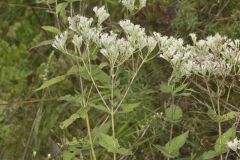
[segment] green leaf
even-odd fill
[[[96,48],[91,48],[90,53],[90,59],[92,60],[96,60],[98,51],[99,51],[99,47],[94,47]]]
[[[73,75],[78,73],[78,69],[77,66],[74,66],[72,67],[68,70],[67,75]]]
[[[107,113],[110,113],[108,109],[103,105],[99,104],[95,105],[97,104],[91,104],[90,102],[89,106],[94,107],[94,108]]]
[[[46,31],[58,34],[62,32],[57,28],[52,26],[42,26],[41,28],[45,30]]]
[[[207,113],[211,119],[215,121],[216,122],[224,122],[232,119],[240,115],[240,112],[231,111],[228,113],[220,116],[219,117],[215,111],[209,108],[208,112]]]
[[[202,159],[205,160],[211,159],[221,154],[215,151],[211,150],[206,152],[202,155]]]
[[[214,148],[216,152],[224,153],[227,152],[228,148],[227,147],[227,142],[231,140],[235,137],[236,137],[236,129],[237,128],[233,127],[229,129],[223,134],[218,138],[215,144]]]
[[[165,151],[167,150],[163,147],[159,145],[152,145],[161,152],[164,156],[169,158],[173,158],[177,157],[177,154],[179,153],[171,153],[171,154],[167,152],[169,151]]]
[[[67,119],[60,124],[60,128],[63,129],[67,128],[69,126],[75,121],[80,118],[81,118],[85,119],[88,111],[89,111],[90,108],[88,107],[81,107],[77,112],[73,114]]]
[[[202,155],[202,159],[206,160],[211,159],[224,153],[228,151],[227,144],[227,142],[233,139],[236,135],[236,129],[237,128],[233,127],[229,129],[217,139],[215,143],[214,150],[213,150],[206,152]]]
[[[51,45],[52,44],[54,40],[50,39],[52,40],[46,40],[39,43],[35,46],[30,48],[29,50],[31,50],[35,48],[38,48],[44,46]]]
[[[230,112],[219,117],[219,122],[224,122],[232,119],[240,115],[240,112],[230,111]]]
[[[126,155],[124,156],[130,155],[132,154],[131,150],[124,148],[120,146],[117,139],[113,137],[106,134],[100,133],[98,136],[98,140],[99,146],[100,144],[103,148],[107,149],[108,152],[119,153],[117,154]]]
[[[68,148],[64,150],[63,151],[63,160],[74,160],[78,155],[80,158],[79,153],[80,155],[82,151],[80,147],[76,146],[68,146]],[[83,160],[81,158],[78,160]]]
[[[178,96],[182,96],[187,97],[191,95],[193,93],[189,92],[186,92],[177,94]]]
[[[58,76],[46,81],[42,84],[40,88],[39,88],[34,91],[38,91],[49,87],[66,79],[66,76],[64,75],[60,76]]]
[[[179,123],[177,122],[181,121],[183,114],[182,110],[179,106],[173,105],[172,105],[168,108],[166,108],[165,113],[165,120],[166,120],[172,123]]]
[[[165,93],[168,93],[169,94],[173,92],[173,90],[172,86],[167,84],[168,83],[162,83],[160,86],[160,90]]]
[[[132,111],[136,108],[140,106],[140,103],[131,103],[129,104],[123,104],[122,107],[122,111],[118,112],[121,113],[128,113]]]
[[[80,76],[86,80],[91,81],[91,78],[88,72],[88,71],[90,72],[92,76],[95,81],[99,81],[104,84],[110,84],[111,80],[108,74],[106,74],[102,69],[101,70],[102,66],[94,65],[87,65],[87,69],[83,66],[80,67],[79,71],[78,72],[78,67],[76,66],[74,66],[68,70],[67,75],[80,74]]]
[[[210,108],[209,108],[207,113],[210,118],[216,122],[218,122],[218,116],[214,110]]]
[[[182,84],[176,88],[173,92],[173,95],[177,94],[179,92],[183,91],[185,88],[186,90],[186,88],[188,84]]]
[[[109,130],[111,126],[111,122],[107,122],[103,124],[94,128],[92,131],[92,134],[95,139],[99,134],[100,133],[107,134],[107,133]]]
[[[56,14],[58,14],[64,10],[65,10],[68,5],[68,3],[66,2],[62,2],[64,3],[59,3],[56,8]]]
[[[104,84],[110,84],[111,80],[109,76],[110,75],[108,75],[104,72],[96,65],[87,65],[88,71],[91,71],[91,76],[92,74],[93,79],[101,82]],[[87,69],[85,67],[81,67],[80,70],[80,76],[81,76],[85,79],[91,81],[91,79],[88,72],[87,73]]]
[[[83,95],[64,95],[66,96],[62,96],[57,99],[60,101],[65,101],[72,104],[77,106],[82,105],[83,99]]]
[[[47,0],[47,3],[51,4],[57,2],[54,0]]]
[[[165,156],[170,158],[174,158],[179,156],[179,152],[180,148],[184,145],[188,136],[189,132],[188,131],[174,138],[167,143],[164,147],[160,146],[157,145],[156,148],[158,148],[164,155]]]

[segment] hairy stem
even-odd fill
[[[110,101],[111,105],[111,114],[112,130],[112,135],[114,139],[115,137],[115,129],[114,114],[114,87],[115,83],[114,81],[115,77],[114,70],[114,65],[111,65],[110,69],[111,83],[111,101],[110,99],[111,103]],[[114,151],[113,155],[113,159],[116,160],[116,154]]]
[[[145,62],[145,60],[143,60],[137,69],[137,70],[134,74],[125,92],[124,93],[123,97],[122,98],[118,104],[114,112],[117,112],[124,100],[127,95],[130,88],[138,73],[142,66]]]
[[[219,84],[217,84],[217,104],[218,116],[220,117],[221,116],[220,101],[221,92]],[[218,122],[218,128],[219,138],[222,134],[222,129],[221,122]],[[220,160],[223,160],[223,156],[221,153],[220,158]],[[222,144],[221,139],[220,140],[220,144]]]
[[[89,141],[91,149],[92,157],[93,155],[93,160],[96,160],[96,157],[93,145],[93,143],[92,139],[90,126],[88,114],[86,114],[86,121],[88,133]]]

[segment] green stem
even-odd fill
[[[171,123],[170,130],[169,143],[172,139],[173,135],[173,129],[174,125],[175,124]],[[172,106],[172,118],[173,120],[173,115],[175,111],[175,107],[173,107],[175,102],[174,101],[174,95],[172,95],[171,108]],[[169,156],[167,159],[170,160]]]
[[[221,93],[219,85],[217,85],[218,90],[217,95],[218,93],[217,97],[218,95],[217,104],[218,116],[220,117],[221,116],[220,103],[220,99]],[[222,131],[221,122],[218,122],[218,129],[219,137],[221,137],[222,133]],[[223,156],[221,153],[220,158],[220,160],[223,160]],[[222,144],[221,139],[220,140],[220,144]]]
[[[97,85],[94,79],[95,78],[93,78],[91,73],[87,67],[87,66],[84,60],[82,60],[85,68],[86,68],[87,71],[89,76],[90,76],[91,80],[93,83],[93,84],[97,91],[102,101],[108,110],[111,111],[103,97],[100,91],[99,90]]]
[[[89,120],[88,113],[86,116],[86,121],[88,133],[89,141],[90,145],[93,158],[93,160],[96,160],[96,157],[94,149],[93,144],[91,133]]]
[[[111,114],[112,130],[112,135],[115,140],[115,129],[114,114],[114,83],[115,85],[114,81],[115,77],[114,70],[114,65],[111,65],[110,69],[111,81]],[[113,159],[116,160],[116,154],[114,151],[113,155]]]
[[[138,73],[142,66],[145,62],[145,60],[143,60],[137,69],[137,70],[134,74],[125,92],[124,93],[124,94],[121,100],[117,106],[114,112],[117,112],[119,108],[123,102],[128,93],[128,92],[130,88]]]
[[[213,99],[212,92],[211,94],[210,88],[208,84],[208,81],[205,77],[204,79],[207,89],[208,93],[212,106],[213,109],[216,113],[215,105]]]
[[[112,129],[112,135],[115,140],[115,125],[114,118],[114,114],[113,109],[111,115]],[[116,160],[116,154],[114,151],[113,156],[113,160]]]

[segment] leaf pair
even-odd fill
[[[68,76],[79,73],[81,77],[85,79],[86,80],[91,81],[91,78],[89,74],[88,75],[88,70],[92,71],[91,72],[91,74],[94,80],[99,81],[104,84],[109,84],[111,80],[110,79],[110,78],[106,73],[102,71],[100,67],[96,65],[87,65],[87,68],[83,67],[80,68],[78,73],[78,68],[75,66],[70,69],[69,70],[65,75],[58,76],[46,81],[37,89],[34,91],[38,91],[49,87],[60,82],[65,80]]]
[[[87,112],[91,109],[88,107],[81,107],[77,112],[73,114],[67,119],[60,124],[60,128],[63,129],[65,129],[75,121],[80,118],[85,119],[87,115]]]
[[[117,139],[112,136],[110,136],[106,134],[100,133],[97,138],[99,145],[100,145],[104,148],[109,152],[116,153],[127,156],[127,155],[131,155],[132,154],[131,150],[124,148],[120,146]]]
[[[166,146],[154,145],[159,151],[161,151],[164,156],[170,158],[174,158],[178,157],[180,153],[179,152],[180,148],[184,145],[187,139],[189,133],[188,131],[176,137],[171,140],[166,144],[164,145]]]
[[[162,83],[160,86],[160,90],[165,93],[170,94],[173,96],[177,96],[175,95],[182,96],[190,96],[192,91],[194,90],[190,89],[187,89],[187,85],[189,84],[182,84],[179,86],[175,88],[173,85],[166,83]],[[186,91],[188,92],[183,92]]]
[[[208,112],[207,113],[211,119],[215,121],[216,122],[224,122],[232,119],[240,115],[240,112],[232,111],[228,112],[227,114],[221,115],[222,116],[217,115],[215,111],[209,108]]]
[[[182,110],[179,106],[173,105],[169,106],[171,107],[165,109],[165,120],[169,122],[174,123],[174,124],[179,122],[180,121],[181,121],[183,114]]]
[[[211,159],[224,153],[228,151],[227,144],[227,142],[233,139],[236,135],[236,129],[237,128],[233,127],[229,129],[217,139],[214,146],[214,150],[209,150],[211,151],[206,152],[202,155],[202,159],[206,160]]]

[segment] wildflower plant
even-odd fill
[[[202,158],[212,158],[220,155],[220,159],[222,160],[223,158],[222,154],[227,151],[226,144],[226,140],[221,139],[225,136],[233,137],[235,133],[234,129],[231,129],[225,133],[222,132],[222,123],[232,119],[239,115],[239,112],[233,111],[223,114],[224,109],[220,101],[226,93],[226,102],[228,102],[231,90],[236,84],[234,79],[232,77],[239,74],[239,58],[240,54],[239,45],[239,40],[233,40],[224,36],[217,34],[210,36],[203,40],[197,40],[196,34],[189,34],[192,40],[192,44],[184,44],[184,40],[165,36],[162,37],[159,33],[154,33],[154,35],[158,41],[158,44],[161,52],[160,57],[166,60],[171,64],[173,71],[171,77],[167,86],[176,86],[176,84],[191,80],[194,77],[205,83],[205,88],[193,80],[191,82],[199,88],[201,93],[206,91],[209,101],[210,99],[210,105],[205,99],[201,100],[195,96],[193,96],[195,99],[208,108],[208,115],[213,121],[217,123],[218,128],[219,138],[216,143],[214,151],[204,153]],[[172,106],[174,103],[174,96],[172,96]],[[170,131],[172,134],[172,126]],[[176,111],[171,114],[176,114]]]
[[[113,152],[113,159],[117,159],[117,154],[126,155],[132,154],[131,150],[121,147],[118,143],[115,133],[115,124],[116,126],[115,116],[119,111],[123,112],[121,108],[136,77],[139,71],[146,62],[157,55],[157,51],[153,51],[156,48],[157,42],[154,37],[147,35],[144,28],[139,25],[135,25],[129,20],[120,21],[119,24],[125,34],[124,36],[121,35],[114,30],[106,31],[103,26],[104,21],[109,17],[109,13],[106,11],[104,6],[100,7],[94,7],[92,11],[96,14],[94,18],[90,18],[79,15],[68,18],[69,24],[69,29],[56,36],[52,46],[61,52],[65,54],[77,64],[77,71],[81,76],[82,69],[86,72],[93,86],[97,92],[103,106],[101,110],[103,110],[110,115],[112,135],[110,136],[106,134],[99,134],[94,138],[98,138],[98,144],[110,152]],[[91,129],[88,117],[89,104],[83,101],[83,109],[80,110],[87,115],[83,116],[86,120],[88,131],[88,137],[91,150],[91,156],[96,160],[95,146],[95,142],[91,134]],[[107,64],[104,65],[107,67],[107,74],[103,72],[99,66],[92,64],[93,54],[97,56],[100,54],[107,60]],[[123,68],[128,69],[130,73],[129,76],[129,84],[121,89],[117,84],[121,78],[119,75]],[[101,81],[106,82],[110,84],[105,84],[108,91],[105,89],[101,89]],[[116,97],[115,90],[121,90],[122,92],[120,98]],[[101,80],[95,74],[99,74],[104,75],[107,80]],[[117,143],[113,146],[107,146],[104,142],[107,141],[111,141],[111,143]],[[129,68],[125,68],[124,64],[127,62],[132,66]],[[80,77],[80,84],[83,84],[83,79]],[[105,95],[105,92],[109,92],[110,95]],[[82,92],[85,92],[82,85]],[[66,119],[65,123],[69,121]]]
[[[94,160],[98,159],[97,149],[102,149],[113,154],[112,159],[124,159],[124,156],[133,156],[134,144],[122,145],[116,134],[116,127],[118,127],[118,115],[122,113],[130,114],[136,107],[140,106],[140,102],[136,101],[129,103],[130,98],[128,96],[132,86],[144,64],[157,57],[166,60],[171,65],[172,71],[171,76],[167,83],[161,83],[160,88],[161,92],[170,95],[168,101],[164,103],[164,111],[160,110],[162,114],[148,119],[145,126],[141,125],[142,135],[139,133],[141,139],[155,120],[163,120],[165,124],[170,125],[168,142],[164,145],[154,144],[153,146],[163,154],[168,159],[177,158],[180,154],[180,150],[186,142],[189,135],[189,130],[183,133],[174,137],[174,132],[175,128],[183,119],[184,113],[178,102],[184,97],[189,97],[197,101],[208,109],[208,115],[216,125],[218,129],[218,137],[214,145],[214,149],[203,153],[200,157],[204,159],[209,159],[220,156],[220,159],[223,160],[223,154],[229,151],[229,148],[235,151],[236,147],[235,142],[228,142],[235,137],[237,125],[234,125],[224,133],[222,129],[222,123],[235,118],[240,115],[237,111],[233,111],[227,112],[221,103],[222,96],[226,94],[226,103],[228,103],[231,91],[236,84],[231,77],[239,74],[240,57],[239,40],[235,40],[216,34],[200,41],[194,33],[190,34],[192,42],[187,45],[182,38],[175,38],[171,36],[164,36],[156,31],[152,34],[147,34],[144,28],[139,25],[134,24],[128,19],[122,20],[118,22],[117,27],[120,31],[112,28],[108,28],[104,25],[110,15],[106,10],[104,6],[93,8],[94,17],[87,17],[80,15],[71,16],[68,19],[69,26],[67,30],[55,36],[52,46],[59,51],[67,56],[73,65],[69,70],[66,75],[57,77],[45,82],[38,90],[43,89],[64,79],[70,75],[76,75],[79,80],[79,90],[75,96],[65,96],[58,99],[61,101],[74,102],[78,101],[79,110],[61,123],[60,128],[65,129],[78,119],[85,120],[87,128],[87,136],[77,142],[88,145],[85,149],[91,150],[87,156]],[[142,9],[146,4],[145,0],[139,1],[139,7],[136,7],[136,0],[119,0],[132,14],[135,9]],[[93,128],[89,117],[95,110],[103,112],[104,118]],[[121,76],[127,72],[128,74],[123,81],[127,81],[126,85],[121,84],[123,80]],[[203,96],[198,93],[204,93],[208,96]],[[104,158],[110,158],[107,154]]]

